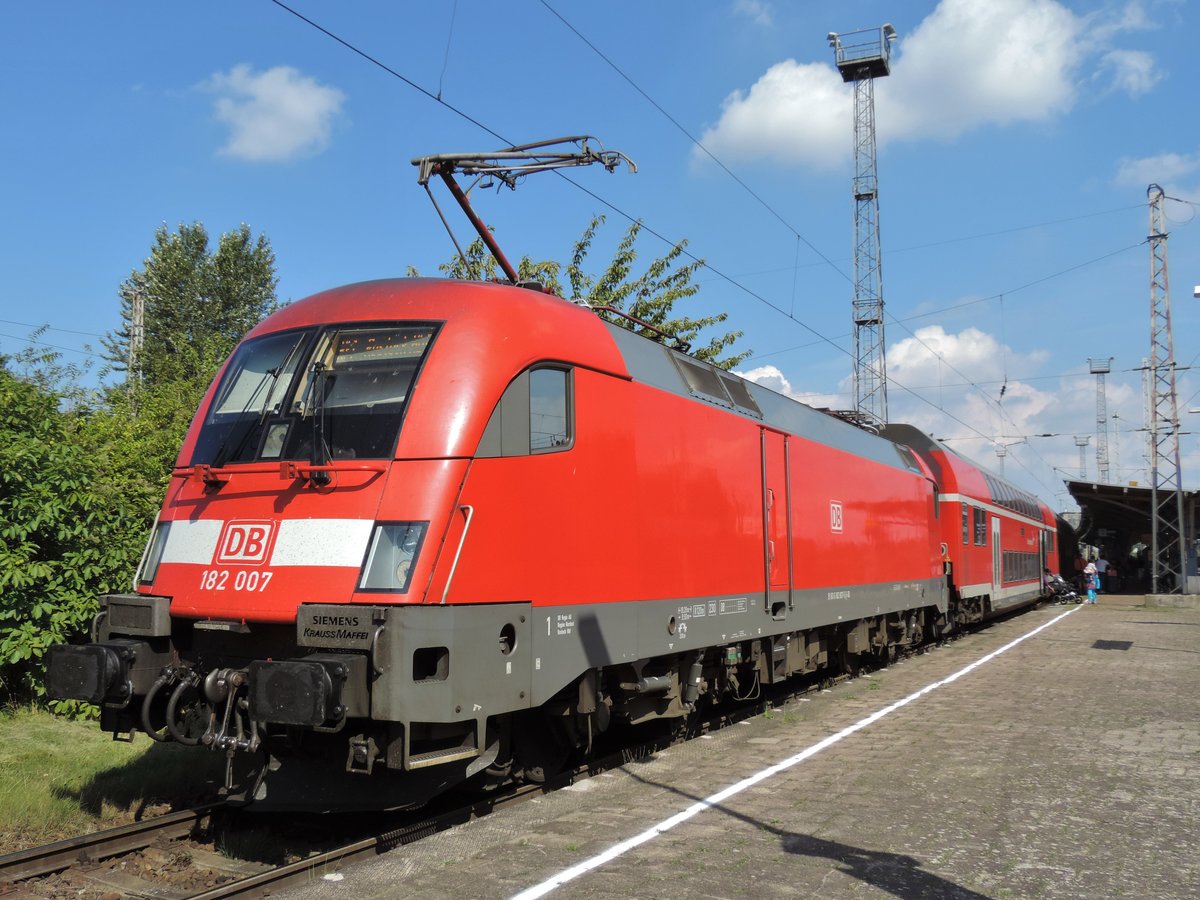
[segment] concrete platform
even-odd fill
[[[842,897],[1015,898],[1141,897],[1200,897],[1200,610],[1140,606],[1140,596],[1103,596],[1100,605],[1038,609],[910,661],[552,795],[324,877],[286,896],[332,898],[609,897],[632,898]]]

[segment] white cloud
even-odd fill
[[[831,167],[843,160],[850,147],[851,112],[849,95],[840,77],[832,67],[815,63],[803,64],[788,59],[771,67],[747,92],[736,90],[725,99],[719,124],[705,132],[700,141],[716,156],[727,158],[768,158],[790,162],[803,161],[819,167]]]
[[[886,363],[889,376],[909,385],[927,385],[945,382],[961,382],[966,378],[974,382],[998,382],[1003,380],[1007,371],[1035,371],[1048,355],[1043,351],[1027,354],[1018,354],[1003,345],[993,336],[971,326],[956,334],[946,332],[941,325],[931,325],[916,330],[913,337],[904,338],[888,347]]]
[[[878,85],[880,133],[902,137],[953,137],[981,125],[1044,120],[1071,107],[1075,90],[1071,75],[1083,56],[1082,21],[1054,0],[996,0],[983,4],[970,0],[944,0],[902,43],[902,52],[891,81]]]
[[[889,418],[894,421],[907,421],[940,435],[986,435],[998,440],[1039,430],[1038,419],[1055,405],[1054,396],[1017,379],[1007,380],[1006,371],[1029,373],[1036,371],[1047,356],[1044,352],[1022,355],[1002,346],[996,338],[973,327],[956,334],[946,333],[941,326],[930,326],[916,331],[917,337],[903,339],[890,347],[887,354],[889,388]],[[984,448],[992,442],[981,437],[979,442]],[[920,399],[905,389],[920,394]]]
[[[341,109],[346,96],[338,89],[322,85],[291,67],[279,66],[257,73],[244,63],[224,73],[217,73],[204,83],[204,88],[218,95],[215,104],[215,118],[230,127],[229,137],[220,154],[239,159],[260,162],[284,161],[321,152],[328,146],[334,121]]]
[[[1140,0],[1132,0],[1120,8],[1108,10],[1089,16],[1089,27],[1093,40],[1105,44],[1124,33],[1151,30],[1157,27],[1149,16]]]
[[[1030,380],[1052,359],[1062,360],[1048,351],[1016,355],[994,336],[971,327],[953,335],[936,326],[917,332],[928,347],[909,337],[888,349],[889,419],[910,423],[938,437],[951,436],[950,446],[981,465],[997,471],[1058,507],[1069,504],[1062,492],[1061,479],[1079,477],[1079,449],[1075,444],[1075,435],[1091,437],[1084,453],[1088,480],[1098,478],[1096,451],[1096,379],[1080,373],[1034,384],[1015,375],[1000,398],[1004,369]],[[1137,374],[1115,372],[1107,378],[1106,400],[1109,431],[1108,452],[1111,480],[1119,482],[1146,480],[1141,388]],[[963,376],[950,370],[951,364],[979,386],[962,386]],[[925,399],[918,399],[898,387],[901,383],[917,391]],[[996,445],[1007,447],[1004,464],[996,453]],[[946,362],[940,365],[936,353],[944,354]]]
[[[1116,184],[1122,186],[1145,186],[1151,183],[1163,184],[1174,182],[1200,171],[1200,151],[1192,155],[1171,153],[1142,158],[1121,160],[1115,179]]]
[[[736,0],[734,7],[734,13],[748,17],[755,24],[770,27],[773,23],[773,11],[771,5],[763,0]]]
[[[773,365],[765,365],[744,372],[735,370],[734,374],[795,400],[816,408],[842,408],[848,405],[844,396],[814,392],[804,392],[795,390],[788,379],[779,368]]]
[[[1017,354],[995,336],[972,326],[952,334],[940,326],[929,326],[887,348],[889,420],[911,424],[939,438],[950,438],[949,445],[978,464],[998,472],[1060,509],[1071,505],[1061,481],[1079,477],[1079,452],[1074,436],[1090,436],[1084,452],[1088,480],[1098,479],[1096,451],[1096,380],[1080,365],[1072,373],[1046,380],[1036,378],[1047,365],[1061,366],[1063,357],[1048,350]],[[1116,370],[1106,380],[1110,481],[1146,483],[1145,438],[1139,373]],[[849,376],[836,387],[840,394],[800,391],[780,368],[768,363],[736,374],[816,408],[846,409],[852,407]],[[1180,384],[1181,401],[1196,390],[1190,381]],[[998,444],[1006,447],[1003,463],[995,451]],[[1006,368],[1012,374],[1001,397]]]
[[[1070,110],[1077,103],[1084,80],[1097,81],[1136,96],[1150,89],[1159,79],[1151,56],[1110,46],[1110,42],[1129,31],[1146,27],[1144,14],[1136,3],[1110,13],[1079,16],[1056,0],[942,0],[930,15],[893,47],[892,75],[876,82],[878,140],[951,139],[977,127],[1049,120]],[[828,62],[804,63],[788,60],[772,65],[749,90],[735,90],[724,101],[719,121],[705,132],[701,142],[720,158],[762,159],[827,168],[851,158],[852,86],[844,83],[833,64],[832,49]],[[1082,68],[1097,58],[1097,73],[1088,79]]]
[[[1115,88],[1135,97],[1147,93],[1161,80],[1161,76],[1155,69],[1153,57],[1148,53],[1141,51],[1112,50],[1103,55],[1103,67],[1099,75],[1104,76],[1111,70],[1110,80]]]

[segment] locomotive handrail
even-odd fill
[[[388,460],[380,460],[365,462],[333,462],[322,466],[286,461],[280,462],[276,469],[271,468],[273,464],[261,463],[238,466],[215,467],[205,464],[174,468],[171,474],[171,478],[189,478],[201,481],[207,484],[217,484],[229,480],[227,476],[242,474],[264,474],[276,470],[282,480],[293,480],[300,477],[306,477],[315,472],[328,472],[332,473],[361,471],[377,473],[382,473],[387,470]]]
[[[595,311],[611,313],[634,323],[646,330],[652,332],[662,338],[675,341],[677,349],[685,353],[691,353],[691,343],[677,336],[664,331],[646,321],[612,305],[592,306]]]
[[[328,472],[332,473],[362,471],[381,473],[386,472],[388,464],[385,460],[376,462],[343,464],[331,463],[319,466],[290,462],[280,463],[280,477],[286,479],[292,479],[306,476],[314,472]]]
[[[473,506],[465,504],[458,507],[460,511],[464,511],[466,515],[464,526],[443,592],[441,600],[441,604],[445,604],[447,600],[453,578],[455,574],[459,559],[473,516]]]

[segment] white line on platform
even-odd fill
[[[615,845],[607,850],[515,895],[511,900],[535,900],[582,875],[611,861],[735,795],[802,762],[914,701],[945,685],[953,682],[1060,621],[1080,608],[1076,606],[950,675],[923,688],[885,707],[794,755],[738,782],[696,803],[635,836]]]

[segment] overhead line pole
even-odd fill
[[[1179,442],[1179,424],[1170,305],[1163,189],[1156,184],[1148,186],[1150,221],[1150,308],[1151,352],[1149,378],[1151,389],[1149,417],[1151,460],[1151,593],[1183,592],[1187,548],[1185,544],[1182,481]]]

